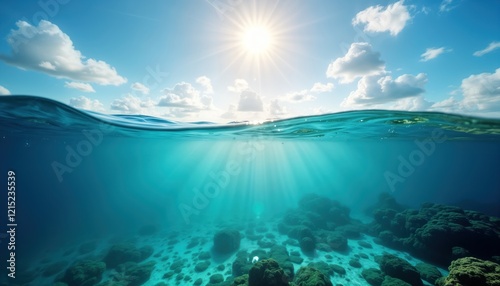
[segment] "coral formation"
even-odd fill
[[[500,265],[491,261],[487,261],[472,257],[468,257],[462,258],[453,261],[449,267],[449,274],[446,278],[438,280],[440,282],[435,285],[446,286],[467,286],[472,285],[495,286],[500,286]]]
[[[145,246],[141,248],[134,247],[135,245],[128,243],[122,243],[120,244],[116,244],[111,247],[103,260],[108,268],[114,268],[120,264],[128,262],[140,262],[152,255],[154,249],[150,246]]]
[[[274,259],[270,258],[271,259],[262,260],[256,263],[252,267],[249,272],[248,285],[251,286],[286,286],[290,285],[287,277],[284,271]]]
[[[90,286],[95,285],[102,279],[102,275],[106,268],[106,264],[104,262],[91,260],[83,260],[85,261],[80,261],[71,266],[67,269],[63,278],[62,282],[66,283],[70,286]]]
[[[393,255],[389,254],[385,254],[382,256],[377,258],[380,268],[385,274],[395,278],[402,280],[414,286],[423,285],[420,275],[417,269],[405,260]]]
[[[402,210],[401,206],[395,208],[396,202],[386,203],[391,200],[384,196],[384,204],[392,207],[380,207],[375,209],[373,214],[375,219],[370,228],[371,233],[377,237],[382,244],[393,248],[406,250],[414,255],[436,263],[440,265],[447,266],[454,259],[468,255],[480,258],[490,258],[494,255],[500,255],[500,219],[492,217],[473,211],[463,210],[457,207],[441,205],[429,203],[423,204],[419,210],[411,209]]]
[[[301,267],[297,272],[294,282],[296,286],[333,286],[332,282],[331,282],[327,276],[320,271],[314,268],[310,267]]]

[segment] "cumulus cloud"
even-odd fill
[[[311,94],[308,90],[301,90],[301,91],[289,93],[282,97],[283,100],[295,103],[307,101],[310,101],[316,99],[316,97]]]
[[[474,52],[473,55],[479,57],[491,52],[499,48],[500,48],[500,42],[493,42],[489,44],[485,49]]]
[[[449,52],[452,50],[450,49],[446,49],[445,47],[441,47],[439,48],[427,48],[425,52],[421,55],[421,61],[425,62],[435,58],[444,53]]]
[[[404,98],[413,97],[421,95],[425,92],[424,87],[427,82],[427,78],[426,74],[421,73],[416,76],[405,74],[394,79],[390,76],[376,77],[378,76],[366,76],[359,80],[357,88],[355,91],[351,92],[349,96],[342,102],[342,106],[346,107],[357,106],[365,106],[375,104],[382,104],[398,100]]]
[[[213,88],[211,84],[211,80],[207,77],[205,76],[201,76],[196,79],[196,82],[202,86],[203,88],[203,92],[207,94],[212,94],[213,92]]]
[[[425,97],[421,95],[419,96],[409,97],[397,100],[395,104],[392,108],[397,110],[418,111],[425,111],[429,109],[433,104],[434,103],[428,101],[424,98]]]
[[[118,99],[114,99],[111,104],[111,110],[115,110],[123,113],[132,114],[141,114],[150,113],[147,109],[153,108],[155,104],[152,100],[148,99],[142,99],[134,96],[130,94]]]
[[[464,99],[463,98],[462,106],[466,109],[473,111],[477,110],[482,111],[500,111],[500,67],[493,73],[483,73],[469,76],[469,77],[462,80],[461,87]]]
[[[315,82],[313,86],[310,90],[311,92],[318,93],[322,93],[331,91],[334,87],[335,86],[331,83],[321,84],[323,83],[318,82],[316,84]]]
[[[87,83],[77,82],[66,82],[65,85],[65,87],[79,90],[83,92],[95,92],[95,91],[91,85]]]
[[[351,45],[345,56],[338,58],[329,65],[326,74],[330,78],[340,79],[340,83],[348,83],[353,81],[358,77],[381,74],[385,71],[385,67],[384,63],[380,58],[380,54],[377,52],[373,52],[370,44],[363,42],[359,42],[351,44]]]
[[[188,113],[196,111],[209,109],[212,108],[212,97],[200,93],[200,91],[195,88],[189,83],[183,82],[177,84],[171,89],[166,89],[162,90],[163,95],[161,96],[159,101],[157,105],[162,107],[181,108],[180,110]]]
[[[228,89],[229,91],[239,93],[245,90],[249,89],[249,85],[247,81],[243,79],[236,79],[234,82],[233,86],[228,86]]]
[[[434,103],[429,109],[434,110],[446,112],[452,112],[457,111],[460,107],[460,103],[459,101],[455,99],[456,98],[452,96],[444,100]]]
[[[115,68],[103,61],[84,57],[79,50],[76,50],[69,36],[59,29],[59,27],[46,20],[41,20],[37,26],[33,26],[25,21],[17,21],[17,29],[11,31],[7,38],[7,41],[11,48],[11,55],[0,55],[0,60],[22,69],[28,69],[42,72],[58,78],[65,78],[77,81],[90,82],[102,85],[120,85],[128,81],[118,74]]]
[[[132,84],[131,87],[134,91],[137,91],[145,95],[149,94],[150,90],[148,87],[141,83],[137,82],[136,82]]]
[[[395,36],[402,31],[408,21],[411,17],[409,11],[402,0],[385,7],[379,5],[370,7],[358,13],[352,21],[352,25],[364,24],[364,31],[371,32],[390,32],[391,36]]]
[[[227,111],[221,115],[221,118],[229,119],[233,119],[237,118],[237,109],[236,105],[232,104],[230,104]]]
[[[2,86],[0,86],[0,95],[9,95],[11,94],[9,90],[6,88]]]
[[[251,111],[258,112],[263,111],[263,102],[261,97],[254,91],[248,89],[241,92],[237,110],[240,111]]]
[[[286,107],[282,106],[279,101],[278,99],[272,99],[269,106],[269,111],[270,115],[275,117],[278,116],[282,116],[287,114],[287,110]]]
[[[69,105],[76,108],[94,111],[99,112],[104,112],[105,110],[103,105],[99,100],[95,99],[93,100],[88,98],[84,96],[70,98]]]

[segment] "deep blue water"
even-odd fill
[[[305,193],[314,192],[342,202],[351,208],[352,215],[364,219],[369,219],[365,212],[382,192],[389,192],[402,204],[416,208],[423,202],[452,204],[500,216],[500,121],[440,113],[422,113],[376,110],[348,112],[265,122],[260,124],[232,123],[221,125],[202,122],[192,123],[178,123],[145,116],[106,115],[79,111],[60,103],[36,97],[0,96],[0,185],[1,201],[0,230],[5,233],[7,221],[6,203],[8,170],[15,172],[16,192],[16,251],[18,271],[29,267],[36,257],[47,255],[47,250],[89,239],[129,233],[146,224],[156,224],[166,228],[188,228],[194,224],[232,219],[250,219],[271,217],[297,205],[297,200]],[[0,246],[4,258],[8,238],[3,237]],[[0,262],[4,272],[5,259]]]

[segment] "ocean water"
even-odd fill
[[[211,251],[213,235],[222,226],[231,225],[243,232],[248,225],[263,225],[281,242],[276,226],[287,209],[297,208],[299,200],[306,194],[313,193],[339,202],[350,209],[350,216],[366,223],[373,219],[368,210],[382,193],[390,194],[399,204],[418,209],[422,203],[429,202],[456,206],[500,217],[500,120],[471,117],[441,113],[364,110],[255,123],[249,122],[214,124],[206,122],[180,123],[145,116],[107,115],[77,110],[58,102],[38,97],[22,96],[0,96],[0,210],[1,285],[52,285],[72,263],[84,258],[99,258],[117,241],[132,241],[139,245],[150,245],[158,255],[147,259],[157,261],[147,285],[191,285],[199,277],[207,286],[210,274],[193,272],[187,265],[182,270],[193,277],[191,281],[169,279],[163,276],[175,258],[191,258],[194,253],[202,250]],[[4,258],[9,257],[10,223],[15,223],[15,255],[16,279],[11,279],[5,272],[9,265]],[[9,181],[15,181],[15,209],[15,216],[7,211]],[[226,271],[218,271],[228,280],[234,256],[212,261],[211,266],[226,265]],[[347,268],[351,285],[368,285],[359,275],[360,270]],[[243,237],[240,249],[251,251],[259,246]],[[77,250],[81,245],[90,241],[95,243],[95,249],[83,254]],[[186,251],[186,242],[194,237],[202,238],[200,245]],[[304,255],[307,261],[322,261],[325,253],[317,251],[312,255]],[[47,266],[63,261],[55,273],[45,273]],[[141,235],[137,232],[149,228],[155,228],[153,235]],[[331,281],[345,282],[348,278],[331,276]],[[107,269],[100,282],[112,279]],[[349,253],[338,254],[348,261]],[[373,242],[373,238],[363,233],[365,239]],[[172,234],[178,238],[169,243]]]

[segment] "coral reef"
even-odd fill
[[[423,283],[420,277],[420,274],[417,269],[405,260],[393,255],[389,254],[385,254],[382,256],[376,258],[381,270],[387,275],[404,281],[414,286],[423,285]]]
[[[66,271],[62,281],[70,286],[89,286],[96,285],[102,279],[102,275],[106,268],[106,264],[100,261],[88,260],[83,260],[85,261],[80,261],[69,267]]]
[[[271,258],[271,259],[262,260],[256,263],[252,267],[249,272],[248,285],[251,286],[285,286],[289,285],[288,278],[283,270],[275,260]]]
[[[500,265],[491,261],[487,261],[472,257],[468,257],[462,258],[453,261],[449,267],[449,275],[445,278],[437,280],[440,281],[435,285],[444,286],[467,286],[472,285],[495,286],[500,286]]]
[[[500,255],[500,219],[473,211],[463,210],[457,207],[441,205],[429,203],[423,204],[419,210],[410,209],[402,210],[402,206],[396,207],[394,203],[386,203],[391,200],[383,196],[384,203],[378,205],[389,205],[396,208],[386,207],[376,208],[373,213],[375,221],[370,225],[370,233],[377,237],[380,243],[393,248],[405,250],[416,256],[446,267],[454,259],[468,255],[476,257],[489,259],[494,255]]]
[[[299,207],[288,211],[278,225],[278,231],[282,234],[288,235],[291,239],[295,239],[303,252],[309,255],[318,250],[327,252],[333,250],[341,252],[348,251],[348,238],[359,238],[365,226],[360,222],[350,218],[350,210],[338,202],[315,194],[308,194],[299,200]]]
[[[317,269],[310,267],[302,267],[297,271],[294,283],[297,286],[333,286],[332,282],[331,282],[327,276]]]
[[[104,259],[105,264],[109,268],[114,268],[120,264],[128,262],[140,262],[151,256],[153,252],[153,248],[150,246],[145,246],[141,248],[137,248],[135,245],[128,243],[123,243],[119,244],[116,244],[111,247],[107,253]]]

